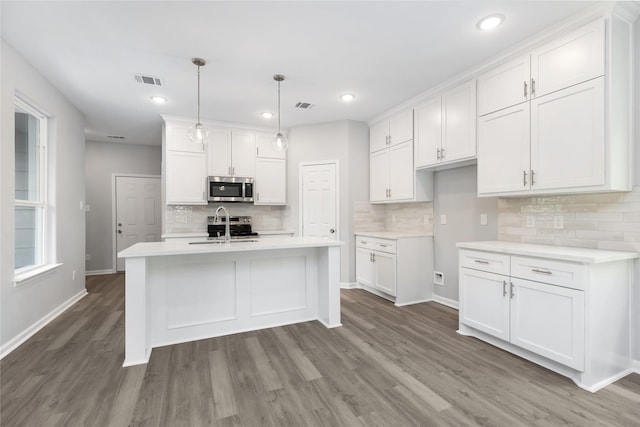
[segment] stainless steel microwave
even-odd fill
[[[230,177],[210,176],[207,178],[208,198],[208,202],[242,202],[251,203],[254,201],[253,194],[254,179],[249,177]]]

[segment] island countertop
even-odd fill
[[[272,238],[258,239],[254,241],[232,240],[229,244],[213,242],[190,242],[182,240],[159,242],[143,242],[137,243],[118,253],[118,257],[123,258],[148,257],[159,256],[216,253],[222,253],[287,249],[321,247],[342,246],[344,242],[324,238],[310,237],[270,237]]]

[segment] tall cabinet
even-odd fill
[[[478,193],[482,196],[516,195],[608,191],[627,191],[631,189],[630,173],[631,97],[631,26],[612,16],[610,19],[599,19],[565,34],[519,57],[489,71],[478,78]]]

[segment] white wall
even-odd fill
[[[338,238],[346,243],[341,252],[341,282],[350,283],[355,282],[355,256],[353,226],[355,203],[365,201],[369,199],[368,182],[368,127],[365,123],[350,121],[339,121],[330,123],[292,128],[289,132],[289,142],[287,172],[287,194],[288,200],[287,225],[297,231],[299,227],[299,162],[330,160],[338,160],[340,165],[339,174],[339,199],[340,204]]]
[[[458,251],[455,243],[466,241],[497,240],[497,220],[498,216],[497,199],[493,198],[477,198],[477,170],[476,165],[440,171],[434,174],[434,270],[444,273],[444,286],[434,285],[434,294],[439,297],[458,302]],[[480,214],[487,214],[488,222],[486,226],[480,226]],[[441,215],[446,215],[446,225],[441,225]]]
[[[0,349],[2,354],[28,333],[29,329],[66,302],[84,293],[84,272],[85,222],[84,211],[80,209],[80,203],[84,201],[85,186],[84,171],[84,117],[70,102],[11,47],[2,40],[1,53],[1,105],[0,112],[2,144],[0,150],[0,214],[2,219],[0,223],[0,296]],[[57,261],[64,264],[59,268],[17,287],[13,285],[14,247],[14,102],[16,90],[52,117],[50,131],[50,149],[57,160],[53,179],[55,208],[55,220],[52,226],[57,236]],[[76,281],[72,280],[72,271],[76,271]]]
[[[86,272],[110,270],[114,268],[113,264],[112,234],[113,230],[112,217],[112,179],[113,173],[144,175],[160,175],[161,163],[161,146],[152,146],[86,141],[85,152],[86,202],[90,207],[90,211],[86,213],[86,252],[91,258],[86,264]]]
[[[640,18],[636,20],[634,27],[635,37],[634,43],[635,67],[634,83],[635,85],[635,98],[634,102],[635,114],[634,147],[635,151],[634,174],[634,186],[640,186]],[[634,357],[638,364],[635,369],[640,370],[640,261],[636,260],[634,297],[634,308],[632,311],[635,315],[634,341],[635,353]]]

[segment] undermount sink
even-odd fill
[[[208,240],[206,241],[201,241],[189,242],[189,244],[224,244],[227,242],[224,240]],[[239,239],[235,240],[233,239],[228,242],[231,243],[252,242],[258,242],[258,240],[252,239]]]

